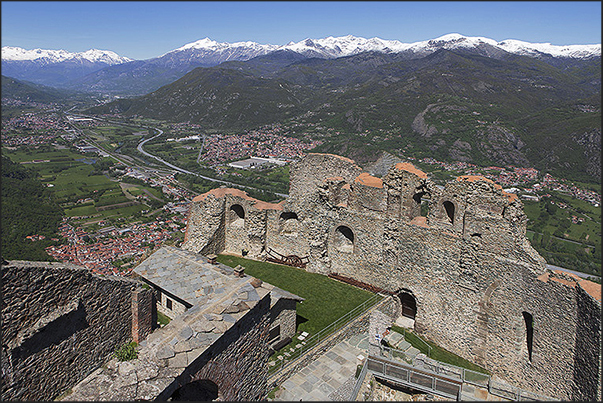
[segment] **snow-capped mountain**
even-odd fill
[[[306,39],[296,43],[292,42],[278,48],[291,50],[312,57],[334,58],[348,56],[369,51],[392,53],[408,52],[421,56],[429,54],[441,49],[453,50],[458,49],[494,49],[521,55],[535,57],[546,55],[554,57],[577,58],[586,58],[596,56],[601,56],[601,44],[589,45],[574,45],[560,46],[547,43],[531,43],[510,39],[500,42],[484,37],[469,37],[454,33],[430,40],[411,43],[404,43],[397,40],[385,40],[378,38],[365,39],[350,35],[342,37],[330,37],[322,39]]]
[[[111,51],[92,49],[84,52],[74,53],[63,50],[50,50],[38,49],[28,50],[17,47],[3,46],[2,51],[2,74],[14,78],[51,86],[60,86],[75,78],[79,78],[104,68],[133,61],[132,59],[120,56]]]
[[[248,60],[254,57],[264,55],[276,50],[279,46],[271,45],[264,45],[249,41],[244,42],[226,43],[220,43],[205,37],[204,39],[191,43],[185,45],[153,59],[147,61],[152,64],[170,66],[188,64],[206,67],[213,66],[228,61],[243,61]]]
[[[46,64],[57,63],[68,61],[87,61],[93,63],[103,63],[109,65],[125,63],[134,60],[129,58],[120,56],[111,51],[92,49],[84,52],[74,53],[63,50],[52,50],[38,49],[28,50],[18,47],[3,46],[2,49],[2,61],[35,61]]]
[[[342,37],[329,37],[322,39],[306,39],[297,43],[291,42],[286,45],[279,47],[278,50],[289,50],[311,57],[319,57],[334,58],[352,55],[369,51],[374,51],[388,53],[396,53],[407,49],[408,45],[396,40],[385,40],[378,38],[365,39],[350,35]]]
[[[179,48],[169,52],[161,56],[162,57],[172,54],[187,52],[195,52],[199,53],[204,52],[212,52],[217,55],[220,55],[225,61],[230,60],[242,60],[266,54],[275,50],[279,47],[275,45],[264,45],[250,41],[230,43],[225,42],[221,43],[212,40],[207,37],[201,40],[187,44]]]
[[[4,75],[45,85],[89,91],[114,92],[128,94],[142,94],[150,92],[181,77],[196,67],[212,67],[225,62],[243,61],[277,52],[288,52],[299,56],[289,57],[292,61],[310,57],[330,59],[354,55],[366,52],[379,52],[387,54],[400,54],[406,59],[415,59],[427,56],[441,49],[468,51],[489,57],[500,58],[510,53],[550,61],[568,59],[577,61],[601,56],[601,44],[560,46],[547,43],[531,43],[513,39],[508,39],[500,42],[484,37],[469,37],[454,33],[429,40],[410,43],[405,43],[398,40],[386,40],[375,37],[367,39],[350,35],[339,37],[330,36],[322,39],[308,39],[283,45],[261,44],[249,41],[231,43],[219,42],[206,38],[187,44],[155,58],[133,61],[109,51],[91,50],[79,53],[72,53],[62,50],[24,49],[6,46],[2,48],[2,66]]]

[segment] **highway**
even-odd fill
[[[233,187],[241,187],[245,189],[262,190],[256,188],[222,180],[209,177],[193,172],[184,169],[174,165],[154,155],[147,152],[143,149],[144,144],[162,135],[163,131],[161,129],[142,126],[140,128],[158,130],[158,134],[152,137],[143,140],[137,145],[137,149],[141,154],[154,159],[172,169],[179,172],[196,176],[206,180],[219,183]],[[102,121],[128,127],[128,125],[123,123],[100,118],[78,114],[78,116],[86,117],[101,121]],[[104,153],[105,152],[126,165],[131,165],[126,163],[114,155],[114,153],[110,153],[103,149]],[[69,122],[74,129],[77,129],[84,139],[85,137],[82,131],[70,122]],[[289,194],[275,193],[274,194],[280,197],[287,198]],[[101,150],[101,147],[93,143],[92,144]],[[86,142],[92,141],[88,138]]]
[[[144,144],[162,135],[163,131],[157,128],[153,128],[159,132],[157,135],[141,141],[137,146],[137,150],[144,155],[154,159],[175,170],[179,172],[187,174],[194,175],[207,180],[224,184],[230,186],[235,186],[242,187],[246,189],[257,189],[252,187],[238,184],[213,178],[201,175],[197,173],[189,171],[174,165],[158,157],[147,152],[143,148]],[[288,194],[274,193],[280,197],[288,197]]]

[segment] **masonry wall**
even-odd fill
[[[601,349],[601,306],[589,295],[581,288],[577,288],[578,324],[576,334],[576,347],[574,355],[573,386],[573,396],[578,400],[594,400],[601,401],[601,374],[602,370]]]
[[[132,338],[132,293],[136,292],[142,304],[151,298],[151,291],[142,289],[137,282],[121,278],[96,276],[86,269],[66,264],[14,261],[2,267],[2,288],[3,294],[2,319],[2,400],[51,400],[67,390],[97,368],[120,346]],[[139,312],[142,322],[140,335],[145,333],[148,310],[142,307]]]
[[[218,198],[212,195],[210,195],[203,200],[190,203],[187,226],[183,248],[199,253],[206,254],[216,254],[224,250],[226,234],[225,229],[225,207],[224,198]]]
[[[157,397],[157,400],[166,400],[174,394],[177,390],[192,382],[204,380],[209,380],[217,385],[220,399],[226,401],[260,400],[267,393],[268,359],[270,352],[267,342],[270,322],[270,295],[266,294],[249,312],[227,331],[193,362],[188,365],[186,369],[173,384]],[[188,396],[193,401],[195,396]],[[186,396],[179,396],[186,399]]]
[[[280,334],[279,341],[288,337],[292,338],[296,332],[296,306],[297,302],[295,300],[286,298],[280,298],[271,309],[271,329],[277,326],[280,326]]]
[[[600,340],[600,324],[583,325],[584,318],[600,311],[600,304],[579,296],[575,287],[564,285],[557,280],[545,281],[539,278],[547,273],[545,260],[532,248],[525,235],[527,218],[520,200],[514,195],[505,193],[500,186],[483,177],[463,176],[441,188],[434,185],[424,173],[409,164],[395,164],[382,180],[363,173],[351,160],[326,154],[310,154],[292,167],[290,197],[281,209],[297,215],[297,236],[286,239],[278,218],[281,211],[267,211],[265,245],[310,257],[306,270],[324,274],[336,273],[368,283],[394,293],[407,292],[414,296],[417,306],[415,331],[463,357],[478,363],[500,376],[527,390],[564,399],[595,398],[586,374],[597,373],[596,380],[600,381],[600,367],[594,357],[600,357],[600,348],[589,340]],[[534,335],[531,361],[528,356],[523,311],[534,318]],[[430,200],[427,217],[421,216],[421,201]],[[232,233],[228,234],[239,241],[249,234]],[[227,242],[226,251],[237,253]],[[582,381],[585,386],[579,393],[577,387]],[[249,257],[262,258],[261,253]]]

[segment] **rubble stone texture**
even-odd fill
[[[282,255],[294,255],[310,258],[305,270],[325,274],[335,273],[373,285],[396,294],[407,293],[416,301],[415,331],[451,351],[484,367],[520,388],[562,399],[600,399],[601,286],[546,269],[546,262],[531,246],[525,235],[527,221],[521,201],[514,195],[505,193],[499,185],[480,176],[463,176],[439,189],[425,173],[408,163],[396,163],[381,179],[366,173],[350,159],[330,154],[310,154],[291,166],[290,198],[276,205],[253,199],[240,190],[224,188],[216,189],[195,198],[191,206],[184,249],[201,253],[248,253],[249,258],[264,259],[269,247]],[[531,315],[533,334],[529,348],[527,319]],[[421,206],[427,202],[427,215],[421,217]]]
[[[138,282],[118,277],[105,277],[93,274],[87,269],[72,264],[13,261],[2,267],[2,400],[51,400],[88,375],[106,361],[116,349],[135,337],[144,337],[150,330],[152,292],[142,288]]]

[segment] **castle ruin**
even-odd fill
[[[601,398],[601,296],[600,285],[557,271],[548,270],[544,259],[533,249],[525,235],[527,218],[520,200],[488,179],[477,176],[462,176],[442,187],[436,186],[425,173],[408,163],[397,163],[381,178],[366,173],[350,159],[334,155],[313,153],[291,166],[290,198],[277,204],[256,200],[239,190],[226,188],[214,189],[195,198],[191,204],[183,249],[205,255],[225,252],[245,255],[255,259],[265,259],[270,251],[307,258],[306,270],[350,278],[382,289],[398,298],[400,314],[413,318],[415,331],[456,354],[477,363],[520,388],[562,399],[592,400]]]

